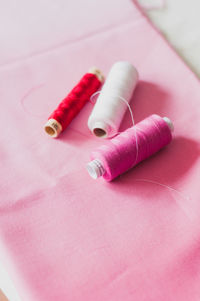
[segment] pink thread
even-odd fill
[[[104,167],[104,171],[103,178],[108,181],[112,180],[152,155],[171,142],[172,138],[171,131],[169,127],[165,121],[160,116],[156,115],[151,115],[151,116],[142,121],[133,127],[129,128],[129,129],[110,140],[107,145],[102,146],[93,151],[91,155],[92,160],[96,159],[100,161]]]

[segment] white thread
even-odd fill
[[[93,93],[90,98],[90,102],[93,104],[97,103],[96,102],[96,100],[93,100],[95,96],[101,93],[101,91],[97,91]]]
[[[128,102],[127,100],[122,97],[118,95],[113,95],[113,96],[118,98],[124,102],[125,102],[127,106],[131,116],[131,120],[134,127],[135,122],[134,124],[134,120],[133,113],[131,107]],[[94,104],[96,103],[93,101],[93,100],[96,95],[101,94],[101,91],[98,91],[94,93],[93,94],[90,98],[91,103]],[[118,132],[115,134],[119,134],[121,132]]]
[[[176,192],[180,197],[186,201],[191,201],[191,198],[188,196],[182,193],[181,191],[177,190],[174,188],[170,186],[160,183],[156,181],[145,179],[137,179],[134,181],[139,182],[144,182],[157,185],[169,190],[169,191]],[[182,206],[184,205],[179,203],[180,206],[183,211],[188,218],[191,219],[189,215],[188,214],[188,210],[187,210]],[[176,202],[178,202],[176,198],[174,197],[173,197]]]
[[[125,102],[127,106],[131,116],[131,120],[134,127],[134,119],[132,110],[127,100],[126,100],[122,97],[118,95],[116,95],[119,99]],[[137,134],[137,130],[135,127],[135,131],[136,147],[136,157],[134,163],[134,165],[137,160],[138,158],[138,143]],[[93,104],[94,103],[93,100],[94,96],[96,96],[96,95],[101,93],[101,91],[99,91],[95,92],[90,98],[90,100]],[[117,132],[116,135],[120,134],[121,133],[123,132]]]
[[[133,115],[129,103],[130,100],[137,83],[138,79],[138,73],[136,69],[128,62],[117,62],[112,67],[105,83],[103,87],[101,92],[97,92],[91,97],[91,101],[95,95],[100,94],[88,121],[88,127],[96,136],[106,138],[112,137],[118,134],[118,130],[121,122],[124,116],[127,106],[128,106],[133,124],[134,122]],[[121,102],[118,100],[122,100],[126,105],[126,106]]]
[[[180,195],[183,199],[188,200],[186,201],[190,200],[190,197],[185,195],[181,192],[177,190],[170,186],[160,183],[156,181],[145,179],[137,179],[134,181],[140,182],[144,182],[158,185],[167,189],[175,192]]]

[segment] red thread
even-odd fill
[[[62,131],[66,129],[66,128],[81,110],[83,108],[87,101],[89,101],[92,94],[96,92],[100,86],[101,85],[101,81],[99,80],[95,74],[90,73],[86,73],[82,78],[80,81],[72,90],[62,101],[57,108],[50,116],[48,119],[53,119],[60,123],[62,127]]]

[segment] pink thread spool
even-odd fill
[[[173,125],[171,121],[166,117],[163,118],[157,115],[152,115],[136,125],[128,129],[124,132],[115,137],[108,142],[107,145],[103,145],[92,152],[91,157],[92,161],[87,164],[87,168],[88,172],[92,178],[96,179],[102,176],[105,180],[110,181],[128,170],[152,155],[171,142],[172,138]]]

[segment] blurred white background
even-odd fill
[[[200,20],[199,16],[200,8],[200,0],[137,0],[142,4],[147,6],[146,12],[152,21],[160,30],[177,51],[196,74],[200,77]],[[153,6],[158,7],[157,9],[149,9]]]

